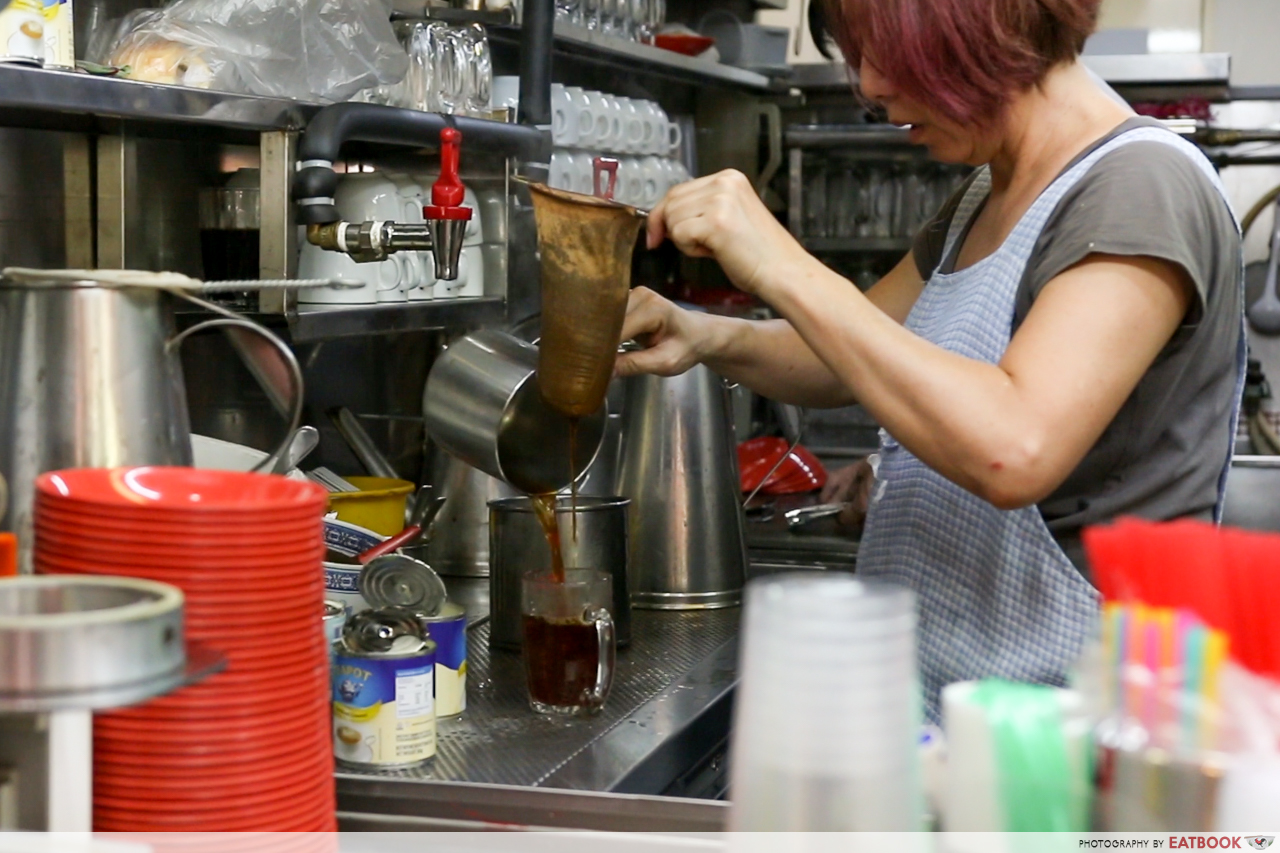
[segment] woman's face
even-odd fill
[[[909,126],[911,143],[927,146],[932,159],[947,163],[963,163],[976,166],[990,162],[999,146],[996,134],[977,128],[965,126],[936,113],[899,90],[864,57],[859,69],[860,87],[863,95],[886,109],[890,123],[901,126]]]

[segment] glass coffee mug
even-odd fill
[[[525,575],[522,581],[523,653],[531,707],[538,713],[557,715],[590,715],[599,711],[607,698],[613,679],[616,650],[614,624],[610,611],[612,600],[612,579],[608,574],[586,569],[565,569],[563,582],[548,572],[533,572]]]

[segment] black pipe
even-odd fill
[[[464,148],[472,146],[525,160],[537,160],[547,148],[546,133],[533,127],[358,103],[340,103],[321,109],[311,121],[299,143],[297,156],[300,165],[310,163],[295,174],[293,196],[299,208],[298,219],[302,224],[326,224],[341,219],[331,200],[338,186],[338,177],[332,168],[343,144],[352,141],[430,148],[438,146],[440,129],[452,125],[462,132]]]
[[[554,36],[555,0],[524,0],[522,11],[522,34],[520,60],[519,120],[521,124],[537,127],[548,128],[552,121],[550,97],[552,54]]]

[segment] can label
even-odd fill
[[[436,720],[434,700],[434,653],[428,653],[401,658],[378,658],[335,654],[332,669],[335,756],[343,762],[381,767],[407,766],[421,763],[434,756],[436,751]]]
[[[53,67],[74,69],[75,63],[73,10],[72,0],[43,0],[43,14],[45,18],[44,51],[46,67]]]
[[[465,613],[461,611],[455,615],[433,618],[426,623],[431,640],[437,645],[435,670],[436,684],[436,710],[439,717],[454,716],[463,712],[466,707],[467,646]]]
[[[17,62],[27,62],[40,65],[44,64],[45,56],[46,21],[41,0],[0,0],[0,61]]]

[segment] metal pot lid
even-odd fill
[[[389,554],[371,560],[362,570],[359,579],[359,589],[363,598],[374,608],[403,608],[425,616],[434,616],[439,612],[446,599],[446,590],[443,582],[433,569],[422,561],[400,554]]]
[[[416,613],[409,609],[396,607],[383,607],[358,613],[349,618],[343,628],[341,644],[346,651],[357,654],[395,656],[418,654],[427,650],[434,645],[429,639],[425,626]]]

